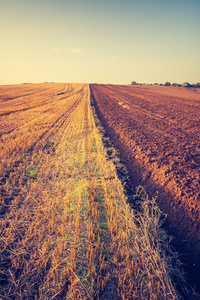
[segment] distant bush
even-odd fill
[[[195,84],[192,85],[196,88],[200,88],[200,82],[199,82]]]
[[[190,83],[186,82],[185,82],[181,85],[184,87],[192,87]]]
[[[135,81],[131,81],[131,85],[137,85],[137,82]]]
[[[169,82],[165,82],[165,84],[163,85],[167,86],[171,86],[171,83]]]

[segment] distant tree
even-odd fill
[[[185,82],[181,85],[184,87],[192,87],[192,85],[190,83],[186,82]]]
[[[196,88],[200,88],[200,82],[199,82],[195,84],[192,85]]]
[[[171,83],[173,84],[171,85],[176,87],[180,85],[177,83]]]
[[[163,85],[167,86],[171,86],[171,83],[169,82],[165,82],[165,84]]]
[[[131,81],[131,85],[137,85],[137,82],[135,81]]]
[[[158,85],[158,83],[154,83],[154,85]]]

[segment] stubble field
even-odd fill
[[[102,129],[90,104],[90,92],[89,85],[79,84],[55,84],[33,84],[9,86],[0,86],[0,180],[1,196],[0,219],[0,298],[5,299],[143,299],[181,299],[176,289],[178,272],[174,267],[174,255],[169,256],[168,237],[160,227],[161,213],[156,204],[155,199],[149,199],[144,189],[140,186],[134,195],[141,207],[140,214],[130,208],[126,201],[122,184],[117,176],[116,169],[117,159],[109,160],[102,142]]]

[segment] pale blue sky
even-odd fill
[[[132,80],[149,83],[170,81],[182,83],[187,80],[191,83],[200,81],[200,1],[194,0],[187,1],[183,0],[174,1],[154,0],[64,0],[0,0],[0,71],[0,84],[53,81],[58,82],[81,82],[90,83],[94,82],[103,83],[129,84]]]

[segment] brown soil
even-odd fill
[[[190,272],[191,280],[200,286],[200,262],[199,258],[200,252],[200,90],[175,87],[145,86],[126,86],[100,85],[92,84],[91,87],[94,102],[100,118],[107,131],[114,143],[119,149],[122,156],[132,173],[135,186],[139,184],[144,185],[151,196],[156,196],[158,191],[158,203],[164,213],[168,215],[166,223],[168,227],[169,233],[175,237],[174,242],[178,250],[182,253],[180,257],[186,265],[186,270]]]

